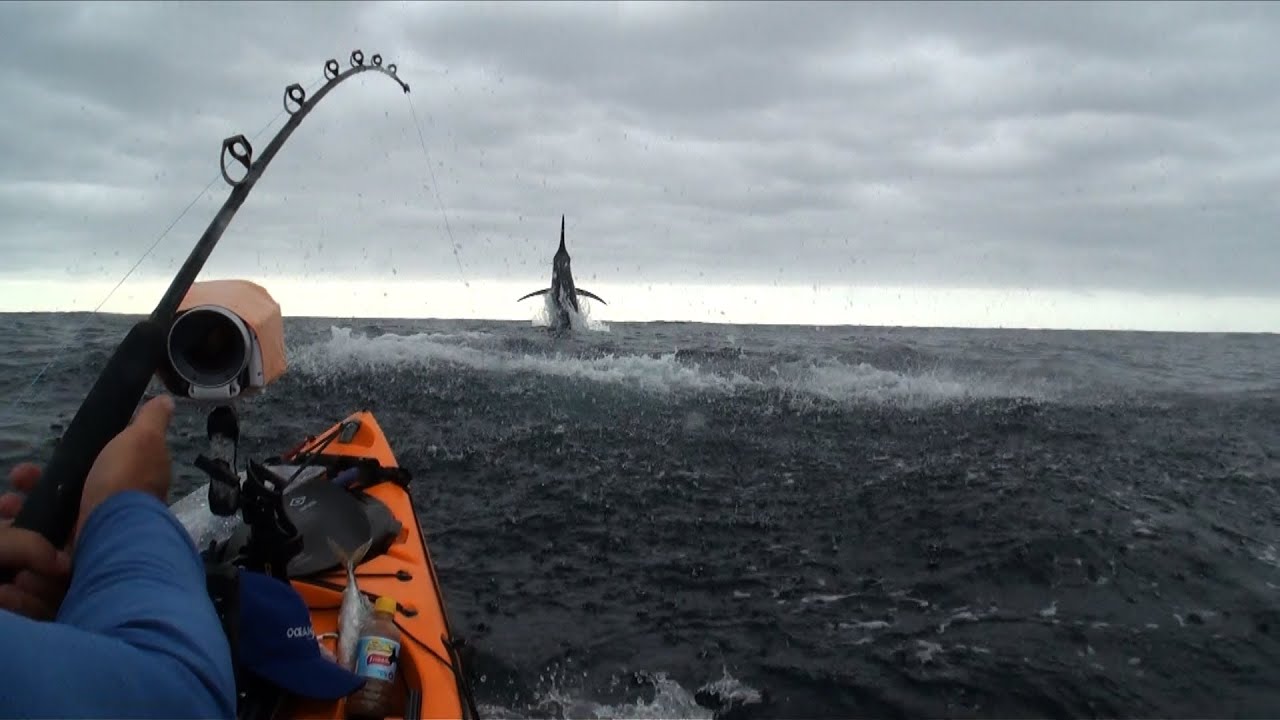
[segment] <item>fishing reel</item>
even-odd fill
[[[282,319],[279,305],[264,288],[246,280],[220,280],[195,283],[179,307],[167,333],[165,362],[157,373],[170,392],[177,396],[200,400],[226,400],[258,392],[283,374],[286,367]]]
[[[378,54],[366,65],[361,51],[351,53],[351,68],[342,71],[335,59],[325,63],[325,86],[310,99],[298,83],[286,87],[284,104],[289,116],[260,158],[254,159],[249,141],[239,134],[223,142],[223,176],[234,188],[178,270],[151,314],[133,325],[106,362],[66,428],[39,480],[13,521],[14,528],[36,531],[57,548],[66,544],[74,530],[86,477],[103,447],[127,427],[139,401],[157,375],[174,396],[198,399],[230,399],[265,387],[285,371],[283,328],[279,306],[260,286],[241,280],[194,283],[227,227],[279,149],[321,99],[337,85],[354,76],[371,70],[387,75],[408,94],[410,86],[398,77],[395,63],[384,67]],[[232,181],[225,169],[227,154],[247,168],[244,177]],[[0,585],[13,581],[14,571],[0,567]]]

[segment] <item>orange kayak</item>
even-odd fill
[[[388,716],[394,718],[462,718],[468,715],[466,682],[456,650],[448,640],[452,638],[442,593],[408,487],[386,478],[360,490],[363,494],[381,502],[399,524],[399,530],[380,554],[370,553],[356,569],[357,585],[372,599],[388,594],[399,602],[394,619],[402,633],[396,696],[402,712]],[[358,411],[283,458],[294,463],[311,454],[322,460],[354,459],[376,461],[378,468],[393,469],[399,467],[387,438],[370,411]],[[318,637],[328,637],[327,648],[337,654],[338,610],[346,584],[345,571],[339,566],[327,574],[291,579],[311,612],[314,629]],[[325,703],[309,701],[299,704],[290,715],[309,718],[342,718],[343,701]],[[360,423],[351,436],[335,436],[351,420]]]
[[[346,570],[339,557],[324,549],[330,540],[348,550],[370,542],[371,548],[355,568],[356,584],[372,604],[381,595],[396,599],[394,621],[401,631],[399,658],[392,694],[394,710],[386,718],[474,718],[476,711],[449,623],[441,589],[410,494],[410,476],[398,464],[387,437],[370,411],[357,412],[265,465],[285,480],[286,513],[302,535],[304,550],[288,564],[289,579],[308,607],[316,637],[328,651],[338,656],[339,613],[347,583]],[[291,696],[268,715],[272,717],[344,718],[346,698],[328,702]],[[241,523],[228,542],[233,543],[248,531]]]

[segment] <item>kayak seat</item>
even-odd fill
[[[345,550],[352,551],[372,539],[365,561],[384,553],[401,531],[401,525],[387,506],[376,498],[363,493],[354,493],[332,482],[328,475],[323,473],[291,485],[285,491],[285,513],[303,538],[303,550],[289,562],[288,576],[293,578],[325,573],[344,568],[328,544],[329,538]],[[227,541],[227,551],[237,552],[249,538],[249,528],[241,523]]]

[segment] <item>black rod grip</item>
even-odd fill
[[[164,358],[168,328],[149,318],[135,324],[110,358],[58,443],[38,482],[26,499],[14,522],[14,526],[39,532],[56,547],[64,547],[77,521],[86,476],[102,449],[128,425],[151,380]],[[7,570],[0,570],[0,583],[11,581],[13,574]]]

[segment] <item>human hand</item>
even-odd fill
[[[145,403],[137,412],[130,425],[107,444],[96,459],[86,478],[75,535],[96,507],[116,493],[131,490],[146,492],[166,503],[171,480],[171,460],[167,442],[167,431],[174,412],[174,400],[168,395],[160,395]]]
[[[25,501],[24,493],[31,492],[41,475],[41,468],[31,463],[22,463],[11,471],[9,478],[13,491],[0,495],[0,569],[15,571],[12,583],[0,585],[0,607],[34,619],[47,620],[55,616],[69,584],[71,563],[69,555],[56,549],[41,535],[30,530],[10,527]]]

